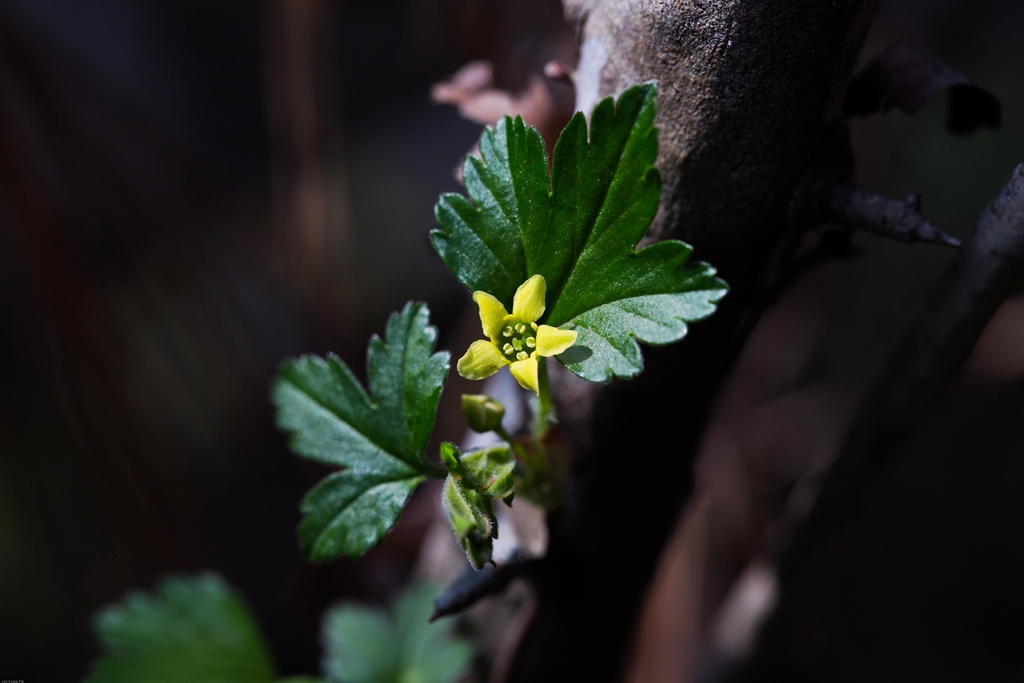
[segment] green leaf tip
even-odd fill
[[[228,681],[244,681],[248,683],[270,683],[274,678],[273,666],[263,637],[245,602],[216,574],[204,574],[194,577],[172,577],[164,579],[153,593],[129,592],[120,603],[105,608],[93,617],[93,627],[103,652],[94,662],[85,683],[222,683]]]
[[[325,561],[344,555],[357,558],[379,543],[395,522],[413,490],[428,476],[443,476],[444,472],[426,460],[425,449],[433,427],[440,395],[447,377],[450,361],[448,352],[434,352],[438,332],[429,323],[429,310],[424,303],[409,302],[400,313],[390,315],[384,341],[375,335],[369,342],[367,357],[369,395],[348,367],[333,354],[325,358],[309,355],[284,362],[270,394],[277,409],[277,424],[290,434],[290,449],[304,458],[346,469],[329,475],[310,490],[299,505],[304,516],[297,530],[302,551],[313,562]]]
[[[479,155],[466,158],[463,173],[467,195],[443,194],[434,209],[439,228],[431,232],[431,242],[451,272],[472,291],[487,292],[508,307],[518,286],[533,275],[543,275],[547,283],[547,311],[538,322],[579,333],[576,344],[557,359],[582,378],[600,382],[635,376],[644,366],[638,342],[660,346],[680,340],[687,332],[687,324],[711,315],[728,288],[708,264],[690,260],[692,249],[682,241],[666,240],[636,251],[657,211],[661,193],[660,178],[654,164],[657,155],[656,84],[650,82],[628,88],[615,100],[606,97],[593,109],[589,130],[583,113],[577,113],[562,132],[554,148],[550,175],[543,143],[538,132],[518,118],[506,117],[480,135]]]
[[[402,592],[392,604],[390,614],[382,609],[347,603],[332,608],[323,620],[324,672],[330,683],[453,683],[466,673],[474,651],[469,643],[454,636],[454,623],[445,621],[429,623],[434,608],[433,599],[441,589],[431,583],[415,584]]]

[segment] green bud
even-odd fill
[[[505,410],[503,405],[499,402],[486,395],[462,395],[461,409],[473,431],[483,433],[493,431],[500,427]]]
[[[497,537],[497,524],[491,503],[492,499],[484,494],[463,486],[460,480],[450,476],[445,481],[442,497],[442,501],[449,515],[450,522],[456,538],[467,554],[468,559],[475,568],[479,569],[490,560],[493,546],[493,539]]]
[[[453,476],[460,477],[465,476],[465,471],[457,448],[452,444],[448,442],[443,442],[440,447],[440,458],[442,462],[448,470]]]
[[[506,443],[493,446],[469,452],[463,455],[460,462],[469,485],[488,496],[495,498],[506,498],[514,489],[513,475],[515,467],[515,460],[510,448]]]

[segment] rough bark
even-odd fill
[[[695,326],[682,344],[663,349],[645,349],[647,369],[636,381],[584,387],[570,377],[554,377],[562,393],[561,420],[577,454],[565,511],[550,518],[549,554],[534,576],[539,596],[538,610],[522,641],[506,681],[611,681],[619,679],[640,602],[677,515],[692,489],[692,464],[710,405],[735,353],[730,344],[755,306],[780,250],[804,225],[793,225],[791,204],[797,187],[813,167],[841,113],[844,88],[876,4],[875,0],[758,2],[738,0],[565,0],[566,13],[582,23],[581,61],[577,72],[578,108],[587,112],[600,97],[616,94],[632,83],[658,80],[661,148],[658,164],[665,190],[651,237],[679,237],[695,245],[697,257],[714,263],[732,288],[716,316]]]
[[[850,69],[875,9],[876,1],[832,2],[805,0],[794,2],[619,0],[564,0],[568,16],[585,20],[577,79],[577,108],[588,112],[600,97],[618,93],[633,83],[653,79],[659,81],[660,169],[664,186],[661,210],[652,232],[656,237],[671,236],[692,242],[704,253],[738,252],[739,259],[759,258],[778,236],[774,218],[818,150],[826,125],[839,119]]]

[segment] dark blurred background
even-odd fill
[[[334,350],[361,373],[366,341],[409,298],[429,301],[445,347],[458,332],[468,297],[433,254],[426,239],[437,194],[459,189],[453,171],[478,135],[479,125],[430,100],[431,87],[473,59],[493,62],[495,87],[524,93],[549,59],[573,60],[574,29],[564,23],[558,0],[148,0],[0,0],[0,675],[33,681],[79,681],[96,652],[88,617],[103,605],[170,572],[216,569],[248,596],[266,629],[281,673],[314,672],[318,663],[317,621],[328,604],[341,597],[381,601],[407,578],[433,511],[431,490],[419,494],[385,544],[362,560],[312,568],[296,549],[297,500],[324,472],[290,455],[274,423],[267,389],[282,358]],[[822,650],[833,680],[1013,680],[1024,668],[1024,300],[1007,303],[983,340],[955,396],[915,449],[876,516],[810,643]],[[690,681],[733,580],[760,550],[792,481],[840,435],[847,409],[950,254],[939,247],[895,245],[859,236],[860,257],[817,271],[780,302],[757,331],[721,401],[701,457],[698,496],[667,555],[639,633],[634,681]],[[864,55],[896,41],[926,46],[1002,98],[1005,125],[960,139],[943,131],[944,100],[938,95],[914,118],[896,114],[853,124],[859,183],[898,196],[919,190],[933,222],[960,237],[1024,158],[1024,5],[1016,0],[884,0]],[[442,422],[439,437],[459,438],[460,424]]]

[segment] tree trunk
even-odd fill
[[[563,0],[567,14],[582,24],[582,50],[576,78],[579,110],[589,111],[601,97],[616,95],[632,83],[659,81],[660,171],[664,186],[661,208],[649,237],[682,239],[694,245],[696,257],[715,264],[732,289],[714,317],[693,327],[684,343],[664,349],[645,349],[646,370],[636,381],[590,386],[560,372],[554,378],[560,395],[562,426],[577,452],[566,510],[549,518],[550,549],[535,578],[539,605],[505,680],[512,682],[615,681],[621,675],[639,606],[679,510],[692,491],[692,464],[711,404],[744,336],[798,236],[817,218],[802,207],[816,205],[816,196],[796,201],[821,170],[823,156],[841,129],[842,98],[854,61],[875,10],[876,0],[770,0]]]

